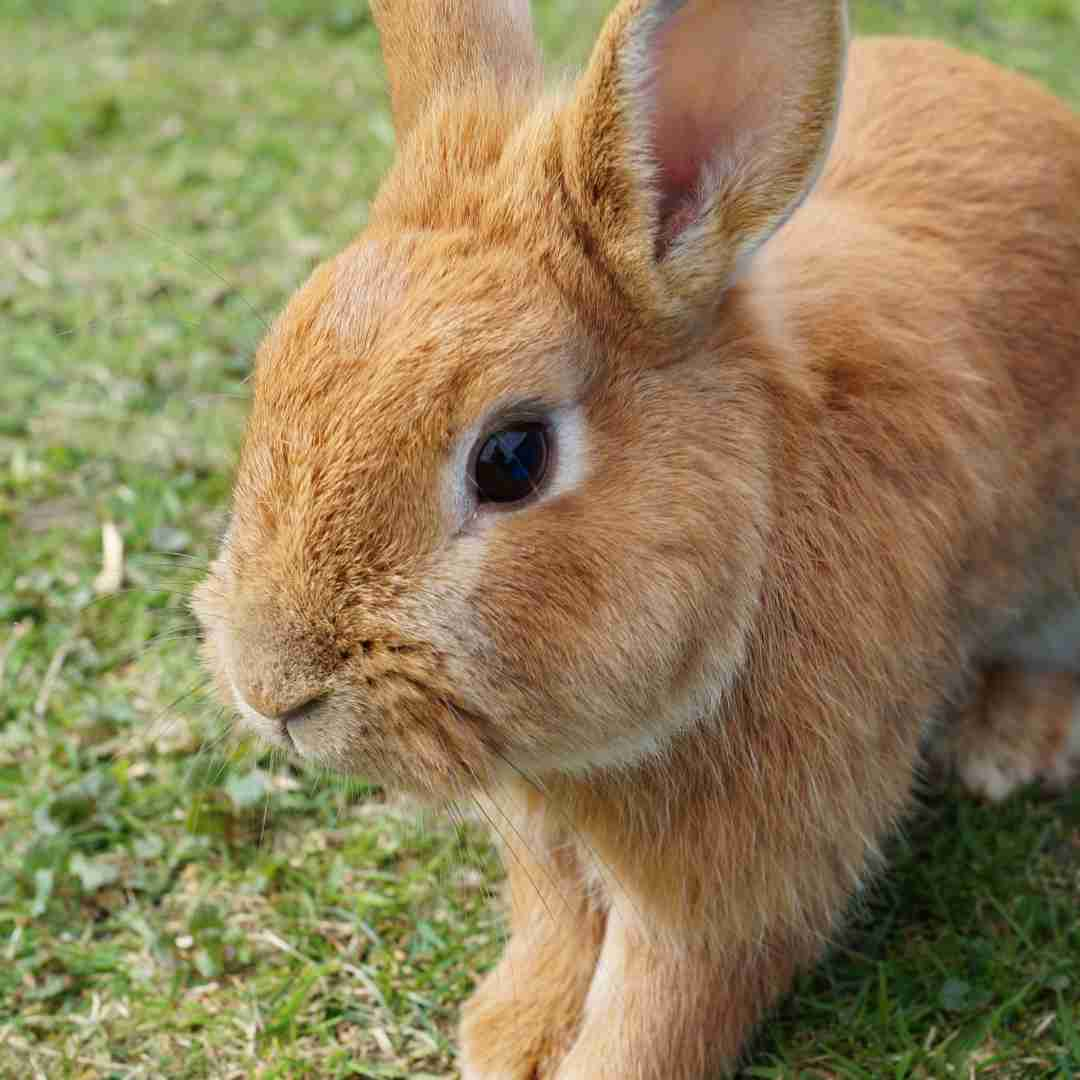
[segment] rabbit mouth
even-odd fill
[[[291,734],[288,717],[276,718],[266,716],[251,706],[245,699],[230,675],[228,681],[233,704],[239,715],[244,726],[265,742],[276,748],[298,753],[298,748]]]
[[[340,774],[382,783],[423,799],[441,801],[483,787],[507,760],[494,724],[486,715],[441,688],[433,687],[410,673],[384,671],[377,679],[363,681],[361,686],[344,686],[280,717],[269,717],[254,709],[233,686],[233,699],[243,725],[268,744],[305,761]]]

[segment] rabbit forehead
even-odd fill
[[[584,344],[561,294],[527,258],[514,250],[489,248],[468,234],[430,232],[363,239],[317,271],[291,302],[264,344],[256,376],[256,405],[261,396],[288,410],[329,397],[328,412],[335,404],[366,410],[369,422],[392,413],[404,413],[408,420],[437,416],[454,428],[467,428],[492,401],[554,397],[557,403],[576,396],[585,380],[585,366],[575,360]]]
[[[514,252],[473,249],[467,236],[415,235],[363,241],[317,271],[291,302],[263,344],[256,370],[254,400],[236,488],[236,546],[247,554],[284,544],[296,558],[312,563],[312,552],[333,550],[383,571],[415,564],[440,543],[448,524],[440,517],[445,469],[460,458],[460,442],[475,434],[493,413],[521,402],[562,407],[578,401],[586,382],[573,323],[556,292]]]

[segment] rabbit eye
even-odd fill
[[[524,422],[489,435],[480,445],[473,469],[476,490],[480,501],[503,505],[523,501],[537,492],[547,473],[550,458],[548,428],[542,423]]]

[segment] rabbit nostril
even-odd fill
[[[317,695],[305,702],[281,712],[274,718],[280,733],[294,750],[299,749],[295,736],[296,729],[300,726],[317,711],[325,699],[325,695]]]
[[[313,696],[305,702],[289,708],[277,714],[276,718],[286,730],[291,723],[299,723],[308,718],[318,709],[325,699],[324,693]]]

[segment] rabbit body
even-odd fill
[[[378,3],[401,147],[362,239],[314,274],[262,345],[230,532],[197,603],[220,692],[268,740],[336,770],[370,772],[433,799],[475,798],[505,846],[511,939],[463,1014],[463,1074],[472,1080],[697,1080],[734,1065],[758,1019],[823,948],[909,801],[925,744],[980,791],[998,798],[1026,780],[1071,781],[1080,747],[1080,120],[1034,83],[932,42],[860,40],[846,54],[842,3],[629,0],[615,10],[579,83],[542,91],[524,3]],[[509,510],[485,504],[462,479],[487,431],[540,416],[556,449],[542,490]]]

